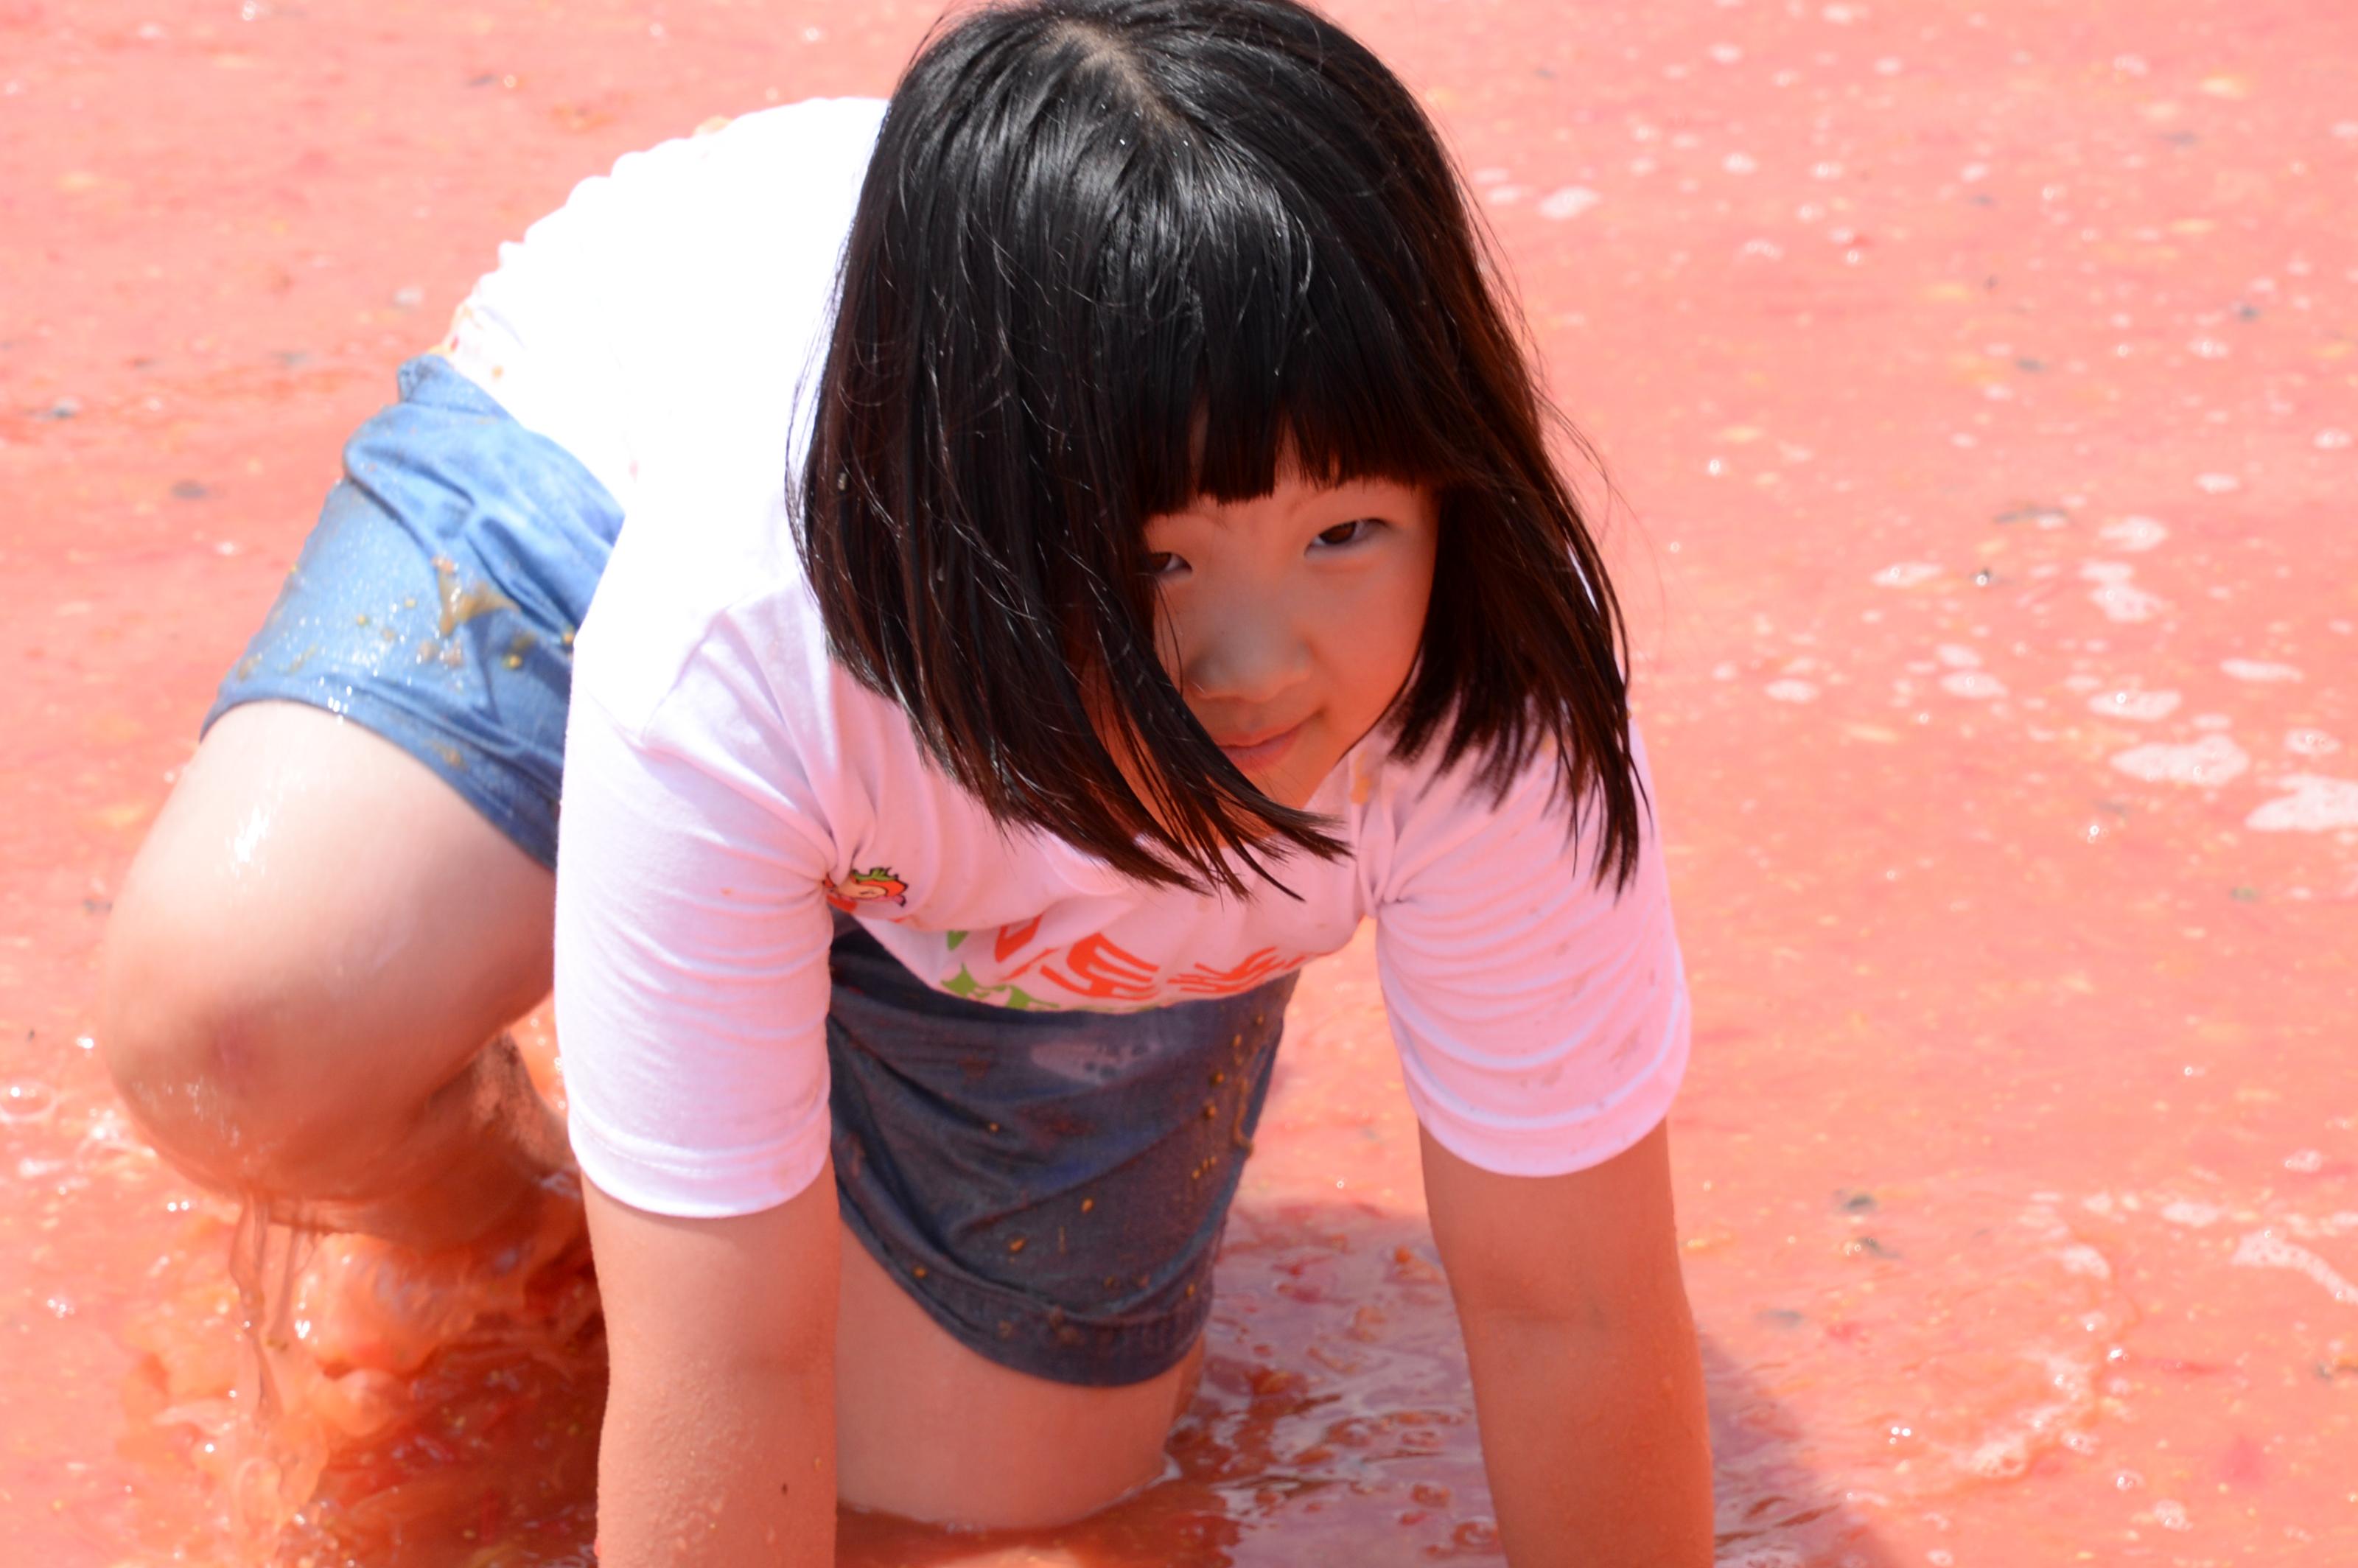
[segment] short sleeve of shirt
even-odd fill
[[[583,639],[583,673],[570,710],[557,892],[556,1015],[566,1069],[570,1141],[584,1173],[603,1190],[634,1207],[679,1217],[709,1217],[760,1212],[799,1194],[821,1171],[830,1144],[824,1025],[828,1004],[831,918],[821,892],[828,863],[822,810],[809,797],[806,772],[785,730],[762,719],[775,710],[763,658],[724,626],[697,649],[675,683],[635,679],[647,645],[638,638]],[[658,694],[643,712],[633,697],[644,685]]]
[[[1666,1114],[1683,1073],[1690,1041],[1687,1000],[1658,838],[1649,813],[1638,868],[1626,887],[1594,881],[1594,822],[1585,814],[1577,839],[1569,835],[1567,806],[1552,784],[1553,756],[1538,758],[1499,802],[1480,785],[1440,778],[1400,808],[1374,896],[1380,980],[1411,1100],[1424,1129],[1453,1153],[1495,1173],[1555,1175],[1596,1165],[1635,1144]]]

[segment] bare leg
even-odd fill
[[[167,1158],[209,1185],[264,1200],[277,1218],[322,1229],[358,1229],[423,1250],[499,1249],[546,1231],[550,1176],[568,1167],[561,1129],[499,1033],[545,995],[550,980],[554,880],[415,759],[364,729],[300,705],[258,702],[226,714],[200,747],[139,855],[116,903],[103,962],[102,1047],[128,1104]],[[838,1479],[848,1503],[920,1518],[993,1527],[1051,1523],[1084,1515],[1154,1479],[1169,1427],[1190,1396],[1202,1349],[1153,1380],[1113,1390],[1061,1386],[999,1367],[952,1339],[849,1238],[845,1240],[838,1353]]]
[[[532,1226],[545,1176],[568,1165],[560,1125],[531,1087],[513,1046],[484,1048],[548,989],[554,879],[414,758],[362,727],[297,704],[248,704],[222,717],[200,748],[135,860],[113,914],[103,959],[102,1048],[126,1101],[161,1152],[201,1182],[265,1201],[276,1218],[326,1228],[357,1228],[427,1250],[482,1241]]]
[[[973,1527],[1027,1528],[1060,1523],[1088,1514],[1150,1483],[1163,1471],[1168,1431],[1193,1396],[1204,1353],[1200,1339],[1178,1365],[1145,1382],[1109,1390],[1053,1383],[993,1363],[954,1339],[924,1312],[846,1229],[843,1238],[836,1373],[838,1496],[851,1506]]]

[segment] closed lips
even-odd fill
[[[1260,747],[1291,733],[1299,724],[1270,729],[1240,737],[1216,737],[1216,741],[1224,751],[1246,751]]]

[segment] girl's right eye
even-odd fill
[[[1186,563],[1183,558],[1171,552],[1149,552],[1144,559],[1148,575],[1157,578],[1172,577],[1186,569]]]

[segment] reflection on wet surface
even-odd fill
[[[2345,7],[2101,0],[2077,5],[1337,4],[1443,117],[1514,271],[1563,402],[1602,447],[1621,492],[1610,516],[1697,1008],[1695,1066],[1673,1119],[1683,1245],[1711,1380],[1724,1564],[2331,1563],[2358,1552],[2358,1100],[2350,1066],[2358,939],[2357,237],[2357,15]],[[230,1261],[236,1215],[156,1163],[114,1103],[91,1048],[89,955],[124,862],[184,760],[213,684],[263,614],[356,424],[492,249],[621,151],[771,100],[885,87],[932,5],[717,7],[647,15],[506,5],[409,14],[391,38],[319,7],[165,17],[101,0],[0,17],[0,173],[21,196],[0,259],[31,308],[0,326],[0,657],[10,670],[0,912],[0,1560],[103,1565],[233,1559],[234,1520],[303,1499],[282,1563],[585,1563],[600,1350],[578,1301],[483,1325],[408,1375],[273,1376],[293,1437],[276,1454],[238,1436],[263,1391]],[[1206,1378],[1162,1483],[1096,1521],[1041,1538],[971,1538],[847,1517],[847,1563],[1076,1565],[1496,1559],[1459,1350],[1420,1212],[1413,1150],[1364,943],[1307,976],[1222,1264]],[[470,605],[406,603],[395,658]],[[290,1267],[283,1239],[248,1236],[251,1283]]]

